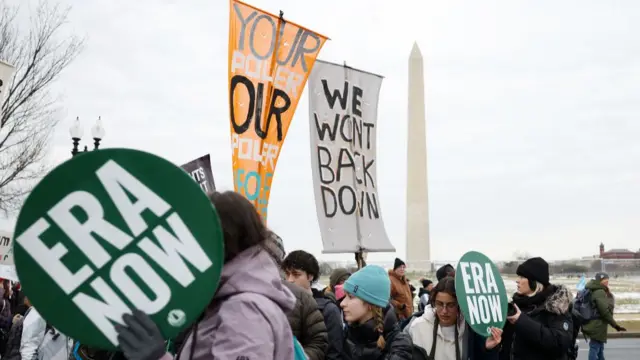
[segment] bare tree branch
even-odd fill
[[[20,27],[17,20],[21,9],[7,4],[0,0],[0,59],[14,65],[16,70],[2,108],[0,119],[0,211],[5,213],[14,211],[20,206],[25,195],[29,193],[37,180],[49,170],[43,163],[52,133],[59,120],[58,106],[51,96],[49,87],[82,50],[85,41],[75,36],[65,36],[61,31],[66,23],[70,9],[42,0],[31,15],[29,28]]]

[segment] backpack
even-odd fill
[[[406,319],[402,320],[399,321],[399,326],[401,331],[404,331],[407,326],[416,318],[421,317],[424,313],[424,311],[422,311],[412,314],[412,316]]]
[[[600,315],[598,311],[592,298],[592,293],[590,289],[585,289],[578,292],[575,299],[573,304],[572,315],[573,319],[578,323],[577,325],[581,326],[585,324],[591,320],[599,318]]]
[[[294,360],[308,360],[307,356],[306,355],[302,346],[295,336],[293,336]]]

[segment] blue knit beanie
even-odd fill
[[[384,308],[388,305],[390,298],[390,291],[391,285],[389,277],[386,271],[382,267],[374,265],[368,265],[351,275],[344,284],[344,291],[368,303],[379,307]]]

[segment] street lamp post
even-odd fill
[[[84,150],[80,151],[79,149],[80,141],[83,135],[83,129],[80,123],[79,117],[77,117],[69,131],[73,143],[73,147],[71,153],[73,157],[80,153],[88,151],[88,148],[85,144]],[[105,135],[105,130],[102,125],[101,117],[98,118],[91,130],[91,134],[94,141],[94,148],[91,150],[98,150],[101,141]]]

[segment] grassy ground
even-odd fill
[[[640,320],[632,320],[628,321],[619,321],[619,324],[627,329],[627,333],[628,332],[640,333]],[[613,328],[609,328],[609,332],[616,332]]]

